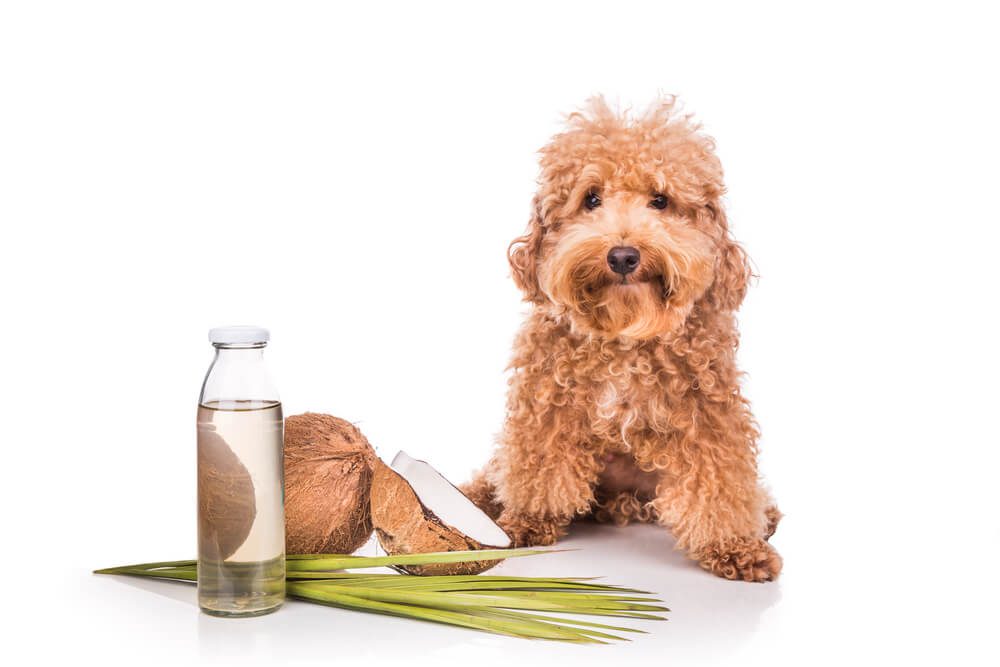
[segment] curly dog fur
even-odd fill
[[[568,118],[568,127],[541,150],[541,175],[527,232],[510,244],[509,259],[515,281],[533,307],[515,341],[506,421],[493,459],[465,488],[468,495],[496,519],[518,545],[542,545],[556,542],[574,518],[588,516],[610,522],[654,521],[671,529],[680,548],[707,570],[725,578],[760,582],[774,579],[781,570],[782,559],[767,541],[781,516],[759,480],[756,460],[758,432],[747,401],[741,394],[735,356],[738,337],[734,313],[742,301],[752,272],[743,249],[732,239],[722,204],[723,172],[712,142],[689,117],[678,114],[673,98],[662,100],[640,116],[614,112],[600,97]],[[615,247],[639,252],[628,272],[608,254]]]

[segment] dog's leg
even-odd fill
[[[712,468],[703,461],[699,472],[681,479],[681,486],[662,491],[654,502],[661,522],[668,524],[678,540],[678,546],[683,549],[706,570],[724,578],[760,582],[774,580],[782,569],[782,558],[767,541],[775,525],[770,511],[777,508],[763,508],[755,493],[729,492],[724,487],[733,483],[729,473]]]
[[[766,540],[781,516],[759,483],[756,464],[755,431],[748,415],[742,407],[703,403],[694,408],[698,413],[694,423],[706,426],[679,435],[676,442],[670,443],[670,450],[677,453],[672,483],[659,486],[654,502],[660,522],[670,526],[678,541],[678,547],[684,550],[705,569],[723,578],[762,582],[776,579],[782,567],[782,558]]]
[[[496,489],[495,497],[504,508],[498,522],[518,546],[549,545],[562,536],[573,516],[588,513],[594,499],[593,491],[599,472],[597,458],[584,439],[584,431],[566,409],[549,407],[539,412],[534,410],[511,414],[505,426],[500,448],[487,474]]]

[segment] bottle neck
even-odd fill
[[[216,352],[215,359],[215,363],[259,363],[263,361],[263,353],[266,346],[264,344],[242,345],[225,345],[215,344]]]
[[[270,403],[279,401],[278,394],[271,380],[263,358],[265,344],[227,345],[215,344],[216,354],[203,383],[200,401],[203,405],[220,403],[231,406],[233,402],[255,402]]]

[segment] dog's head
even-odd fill
[[[609,338],[649,339],[678,331],[694,308],[734,311],[743,299],[750,271],[745,253],[730,237],[720,198],[724,191],[721,166],[714,152],[714,144],[689,117],[677,115],[672,98],[660,102],[636,118],[614,112],[598,97],[583,112],[570,115],[567,129],[541,151],[541,174],[528,232],[511,243],[509,257],[514,279],[529,301],[550,306],[567,316],[576,330]]]

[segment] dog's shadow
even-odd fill
[[[702,656],[707,652],[722,655],[730,652],[751,637],[757,628],[763,614],[781,600],[781,580],[765,584],[728,581],[709,574],[675,548],[675,540],[665,528],[649,525],[614,526],[584,521],[572,524],[568,535],[552,548],[572,550],[546,557],[521,558],[506,562],[501,568],[516,568],[519,575],[552,576],[554,566],[559,576],[599,576],[601,581],[654,592],[670,610],[668,624],[643,624],[643,629],[653,632],[676,649],[686,645]]]

